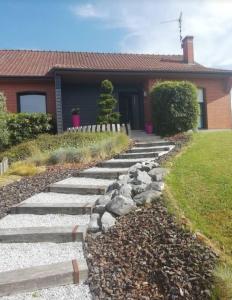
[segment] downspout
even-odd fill
[[[59,134],[63,133],[63,120],[62,105],[62,101],[61,84],[61,76],[55,73],[55,89],[56,107],[56,115],[57,129],[57,133]]]

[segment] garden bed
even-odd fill
[[[96,236],[92,235],[88,235],[87,244],[88,259],[90,270],[90,275],[89,279],[91,290],[95,299],[137,299],[141,300],[156,299],[186,299],[197,300],[210,299],[212,283],[213,278],[212,274],[215,265],[216,257],[210,249],[200,243],[189,233],[177,226],[173,219],[169,214],[162,201],[157,201],[150,207],[138,209],[134,212],[120,218],[116,226],[110,229],[107,233]]]

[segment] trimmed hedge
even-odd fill
[[[48,133],[52,132],[54,128],[53,123],[53,119],[51,115],[42,113],[16,113],[18,114],[9,113],[7,116],[7,121],[6,119],[8,129],[10,134],[9,139],[9,143],[10,145],[14,145],[20,143],[25,140],[32,139],[36,138],[39,134]]]
[[[170,135],[196,128],[198,120],[199,112],[199,107],[197,99],[197,90],[195,86],[191,83],[187,81],[165,81],[155,85],[152,89],[151,94],[152,103],[153,107],[153,115],[154,131],[158,134],[163,136]]]

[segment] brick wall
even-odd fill
[[[197,79],[193,78],[188,80],[192,82],[199,88],[203,88],[205,93],[206,123],[206,128],[211,129],[231,129],[232,127],[231,108],[230,93],[226,85],[226,79]],[[149,96],[144,99],[145,115],[145,119],[148,123],[152,118],[151,101]],[[150,79],[146,85],[147,91],[149,91],[153,85],[157,82],[157,79]],[[164,78],[166,79],[161,80],[174,80],[172,79]],[[187,80],[185,79],[177,79],[180,80]]]
[[[46,94],[47,106],[47,112],[50,113],[55,114],[56,109],[55,100],[55,88],[54,81],[29,81],[11,80],[5,81],[7,80],[1,80],[0,83],[0,91],[4,93],[7,99],[7,107],[8,111],[13,112],[17,112],[17,93],[28,92],[42,92]]]

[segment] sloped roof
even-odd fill
[[[142,54],[101,53],[75,52],[49,51],[19,50],[0,50],[0,76],[47,76],[51,75],[51,71],[55,69],[71,69],[103,71],[145,71],[159,71],[163,72],[168,71],[178,72],[221,73],[228,73],[228,71],[216,69],[207,68],[199,64],[190,64],[184,63],[182,55],[164,55]]]

